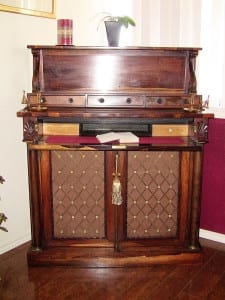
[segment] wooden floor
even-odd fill
[[[200,240],[203,247],[204,262],[200,264],[188,265],[159,265],[143,268],[129,268],[77,269],[73,267],[38,267],[28,268],[26,261],[26,252],[28,248],[28,244],[22,246],[0,256],[0,300],[26,300],[35,299],[39,300],[52,299],[68,300],[72,299],[109,300],[113,299],[124,300],[131,300],[136,299],[140,300],[188,299],[192,300],[201,299],[225,299],[225,245],[218,244],[205,240]]]

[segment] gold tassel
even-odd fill
[[[112,204],[117,205],[121,205],[123,201],[121,193],[121,183],[117,175],[116,175],[113,181],[112,188]]]
[[[118,173],[118,152],[115,157],[115,173],[113,173],[114,178],[112,186],[112,204],[117,205],[121,205],[123,201],[121,193],[121,183],[119,179],[120,173]]]

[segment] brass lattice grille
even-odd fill
[[[53,209],[54,237],[57,238],[102,238],[105,236],[104,189],[104,152],[86,151],[72,151],[52,151],[52,187]]]
[[[170,237],[175,237],[177,233],[178,211],[178,189],[179,167],[179,152],[165,151],[164,152],[158,151],[151,152],[143,151],[133,151],[128,153],[128,179],[127,214],[127,238]]]

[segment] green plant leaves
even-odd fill
[[[136,25],[135,21],[130,17],[128,16],[119,16],[117,17],[118,21],[119,22],[124,26],[126,27],[124,28],[128,28],[129,25],[133,26],[137,26]]]

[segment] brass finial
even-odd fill
[[[28,101],[25,90],[23,90],[23,94],[21,104],[23,104],[27,105],[28,103]]]

